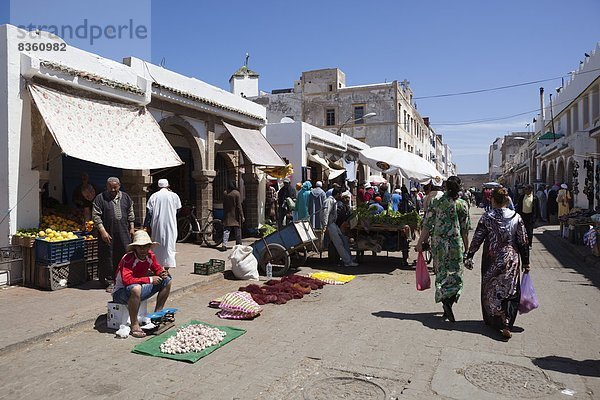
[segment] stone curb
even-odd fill
[[[6,354],[25,349],[30,346],[62,336],[68,333],[74,332],[89,326],[88,324],[94,324],[94,323],[98,317],[96,316],[91,318],[72,323],[49,332],[38,335],[16,343],[10,344],[0,349],[0,354]],[[169,299],[180,297],[186,293],[197,288],[211,283],[218,280],[219,278],[224,279],[222,274],[208,275],[206,280],[199,281],[186,286],[180,287],[172,291],[169,297]]]

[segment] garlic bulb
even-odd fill
[[[191,325],[179,329],[175,335],[167,339],[164,343],[160,345],[160,352],[168,354],[181,354],[191,352],[199,352],[207,348],[217,344],[224,340],[227,333],[219,329],[199,324],[195,325]]]

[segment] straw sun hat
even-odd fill
[[[153,247],[160,244],[157,242],[153,242],[147,232],[143,230],[139,230],[134,233],[133,243],[132,241],[132,243],[128,245],[128,251],[132,251],[134,246],[144,246],[149,244]]]

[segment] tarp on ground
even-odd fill
[[[33,84],[27,85],[32,97],[47,127],[64,154],[76,158],[118,168],[139,170],[146,169],[156,169],[176,166],[184,164],[163,133],[155,119],[145,107],[87,98]]]
[[[183,324],[160,335],[151,338],[135,346],[132,352],[134,353],[158,357],[166,358],[193,363],[197,361],[242,335],[247,331],[243,329],[226,326],[217,326],[194,320],[192,320],[187,323]],[[207,348],[200,352],[192,352],[180,354],[168,354],[160,352],[160,345],[164,343],[169,338],[176,335],[177,329],[191,325],[197,325],[200,324],[219,329],[226,332],[225,339],[216,345]]]

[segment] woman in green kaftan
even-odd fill
[[[468,232],[471,227],[467,202],[459,198],[461,181],[459,177],[453,176],[446,181],[446,191],[443,196],[431,200],[424,218],[421,234],[415,247],[417,251],[422,251],[422,244],[428,240],[430,241],[433,260],[436,267],[435,294],[435,302],[443,302],[444,318],[454,323],[455,318],[451,306],[459,299],[463,286],[463,260],[465,251],[468,247]]]

